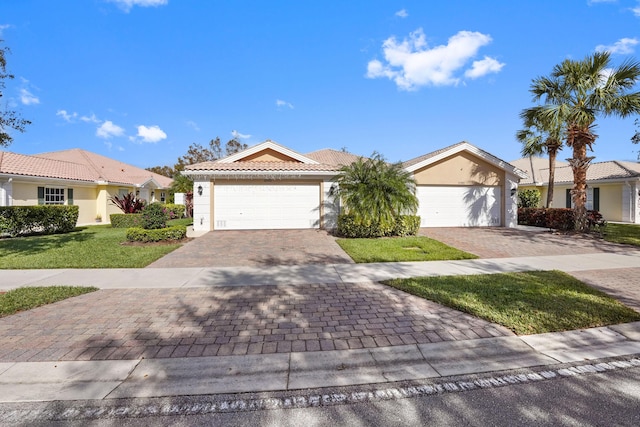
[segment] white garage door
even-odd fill
[[[302,185],[228,185],[215,183],[214,188],[214,229],[219,230],[267,229],[295,229],[318,228],[320,215],[319,209],[320,191],[318,184]]]
[[[500,187],[479,186],[457,187],[447,187],[417,186],[417,196],[419,200],[419,208],[418,213],[421,217],[421,227],[485,226],[499,226],[501,222],[500,208],[501,192]]]

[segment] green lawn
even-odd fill
[[[421,261],[474,259],[476,256],[451,247],[430,238],[418,236],[414,237],[372,238],[348,239],[338,239],[337,242],[348,255],[357,263],[386,262]]]
[[[460,276],[428,277],[389,280],[383,283],[401,290],[502,325],[521,335],[563,331],[622,323],[640,320],[640,314],[616,301],[605,294],[586,285],[569,275],[558,271],[535,271],[537,272]]]
[[[181,244],[141,245],[125,245],[126,240],[125,236],[126,228],[113,228],[109,225],[98,225],[77,228],[74,232],[63,234],[0,239],[0,269],[95,268],[139,268],[147,265],[179,247]],[[191,223],[191,219],[170,220],[171,225],[185,225]]]
[[[52,286],[46,287],[28,287],[16,289],[0,294],[0,317],[8,316],[17,312],[31,309],[40,306],[98,290],[98,288],[92,287],[53,286]]]
[[[620,224],[608,223],[604,232],[604,239],[610,242],[628,244],[638,246],[640,246],[640,225],[636,224]]]

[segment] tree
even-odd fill
[[[573,170],[574,184],[571,192],[575,213],[575,230],[580,231],[588,231],[586,203],[587,198],[586,185],[586,174],[590,163],[594,157],[587,156],[587,150],[591,150],[597,136],[594,131],[596,117],[614,116],[623,118],[640,112],[640,92],[629,92],[640,79],[640,63],[628,60],[615,69],[611,64],[609,52],[596,52],[581,60],[566,60],[555,66],[550,76],[534,79],[530,89],[536,101],[544,100],[544,104],[540,108],[540,117],[546,122],[561,121],[565,123],[566,135],[566,145],[573,150],[573,157],[568,160]]]
[[[170,178],[174,176],[175,174],[173,167],[168,166],[164,165],[166,166],[159,166],[149,167],[145,169],[148,170],[148,171],[162,175]]]
[[[525,128],[517,132],[516,137],[523,145],[522,152],[522,156],[531,156],[543,154],[548,154],[549,170],[548,188],[546,206],[548,208],[552,207],[553,202],[556,160],[558,151],[562,148],[563,127],[564,123],[557,117],[552,120],[545,116],[541,107],[538,106],[521,111],[520,116],[524,123]]]
[[[636,119],[634,123],[638,129],[635,133],[633,137],[631,139],[632,143],[636,144],[640,144],[640,120]],[[638,156],[637,158],[639,162],[640,160],[640,149],[638,152]]]
[[[383,227],[392,228],[398,216],[403,215],[413,215],[417,212],[418,201],[415,195],[415,181],[410,173],[403,169],[400,163],[388,164],[380,154],[374,152],[371,158],[366,159],[360,158],[351,164],[342,167],[337,178],[338,187],[333,193],[339,196],[345,208],[345,212],[353,217],[356,223],[368,225],[377,222]]]
[[[31,124],[30,120],[22,119],[14,110],[0,109],[0,147],[5,147],[9,145],[13,142],[13,137],[8,133],[12,129],[20,132],[24,132],[27,125]],[[7,72],[6,67],[6,59],[5,55],[11,51],[6,47],[0,47],[0,98],[2,98],[5,85],[5,79],[13,79],[15,76]],[[0,39],[0,43],[2,43],[3,39]]]

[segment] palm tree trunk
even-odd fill
[[[557,154],[559,145],[554,145],[556,146],[548,145],[549,163],[549,170],[548,189],[546,205],[547,208],[551,208],[553,203],[554,188],[555,176],[555,170]]]
[[[572,199],[574,204],[575,226],[575,230],[579,232],[584,232],[588,231],[588,224],[586,204],[587,200],[587,170],[594,157],[587,157],[587,147],[592,143],[593,135],[587,126],[587,129],[575,129],[574,137],[571,143],[573,150],[573,158],[568,160],[572,168],[574,179],[574,186],[571,192]]]

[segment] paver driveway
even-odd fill
[[[213,231],[195,239],[153,263],[147,267],[206,267],[251,266],[318,264],[334,264],[353,263],[352,259],[340,248],[333,237],[323,230],[311,229],[307,230],[254,230],[232,231]]]

